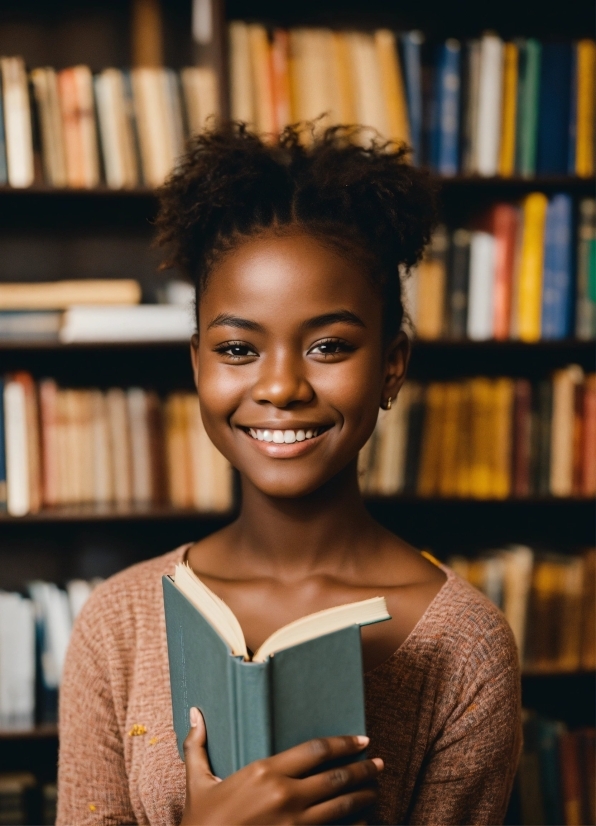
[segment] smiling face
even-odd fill
[[[204,423],[211,440],[250,484],[271,497],[295,498],[311,493],[352,463],[354,467],[358,453],[374,429],[379,407],[390,397],[395,398],[404,378],[408,357],[408,340],[402,335],[389,347],[382,341],[382,302],[359,265],[304,232],[289,234],[264,233],[249,239],[228,254],[214,267],[199,306],[199,336],[193,340],[193,363]]]

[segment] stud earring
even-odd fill
[[[385,406],[385,410],[391,410],[392,404],[392,399],[393,398],[389,397],[386,402]]]

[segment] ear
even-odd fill
[[[198,390],[199,361],[198,349],[199,347],[199,333],[194,333],[191,338],[190,343],[190,351],[195,388]]]
[[[411,350],[410,341],[405,332],[400,331],[386,348],[385,355],[384,374],[382,394],[380,401],[380,406],[384,408],[389,398],[395,400],[405,380],[410,357]]]

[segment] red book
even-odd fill
[[[495,245],[494,301],[493,303],[494,311],[493,334],[495,339],[502,340],[509,338],[510,329],[511,303],[518,215],[518,211],[514,206],[507,204],[496,204],[493,214]]]
[[[529,496],[531,484],[530,468],[531,464],[531,437],[532,417],[531,402],[532,392],[530,382],[526,379],[517,379],[514,384],[513,430],[512,469],[511,475],[512,483],[511,493],[515,497]]]
[[[596,496],[596,374],[589,374],[586,378],[584,383],[583,406],[583,459],[581,489],[582,496]]]

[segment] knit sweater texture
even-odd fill
[[[373,822],[389,824],[499,824],[504,816],[521,748],[520,683],[517,652],[510,629],[501,613],[478,592],[446,568],[447,579],[405,642],[389,659],[365,674],[367,732],[370,737],[369,755],[383,757],[386,766],[379,783],[379,799]],[[173,825],[180,823],[185,795],[185,767],[178,754],[173,726],[161,577],[182,561],[188,546],[122,571],[96,588],[75,623],[62,680],[60,707],[60,742],[57,826],[129,824]]]

